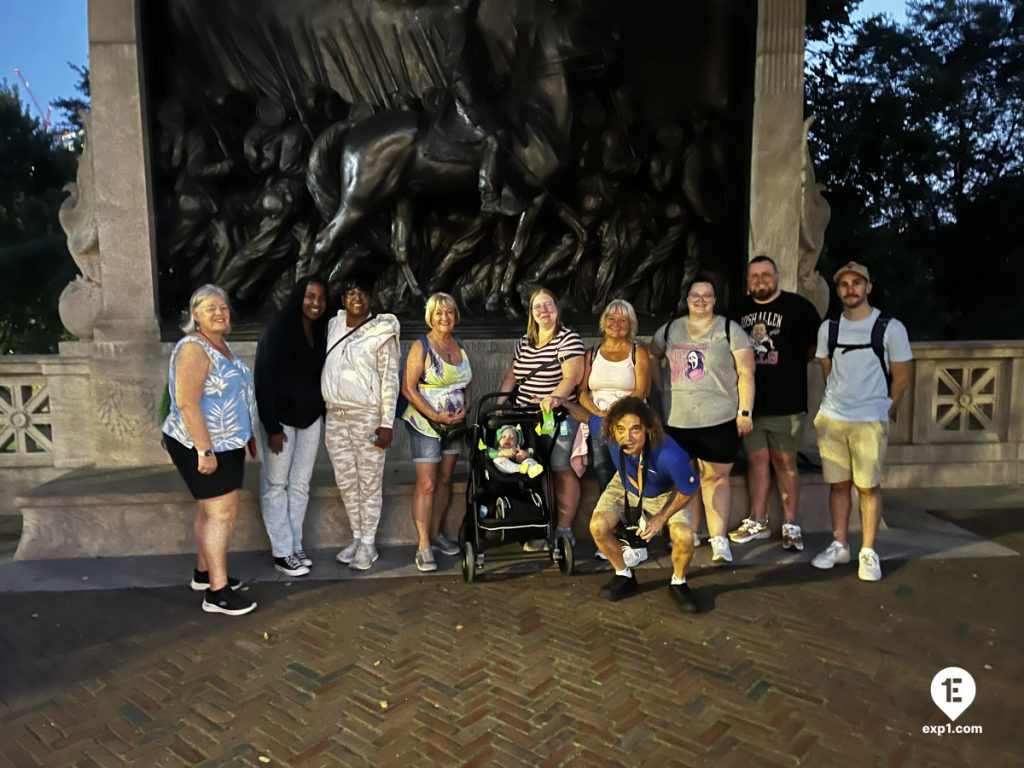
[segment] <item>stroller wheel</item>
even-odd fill
[[[555,546],[556,555],[561,573],[567,576],[573,574],[574,564],[574,550],[572,542],[567,536],[559,536],[556,541]]]
[[[498,497],[495,502],[495,515],[497,519],[501,520],[505,519],[508,512],[511,511],[512,506],[510,500],[506,497]]]
[[[468,583],[473,583],[476,573],[476,555],[472,542],[466,540],[463,550],[463,556],[462,569],[464,580]]]
[[[539,508],[543,508],[543,501],[540,495],[535,491],[531,491],[531,498],[535,506]]]

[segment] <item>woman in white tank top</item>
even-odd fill
[[[604,338],[600,344],[589,351],[585,358],[585,370],[578,392],[579,403],[592,415],[589,421],[591,462],[603,490],[615,472],[608,451],[599,436],[602,420],[610,406],[629,394],[645,400],[650,390],[649,359],[647,350],[635,343],[638,325],[635,310],[628,301],[614,300],[607,305],[601,316],[599,326]]]

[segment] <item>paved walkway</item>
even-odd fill
[[[52,563],[38,571],[36,583],[0,594],[0,765],[479,766],[688,766],[1019,765],[1024,763],[1024,740],[1020,739],[1023,615],[1020,594],[1024,545],[1024,508],[937,513],[960,524],[960,529],[928,517],[915,541],[946,541],[946,556],[922,551],[900,556],[891,518],[883,582],[861,583],[852,565],[824,573],[780,558],[772,546],[735,567],[713,568],[701,561],[690,579],[707,612],[692,617],[676,613],[664,589],[669,572],[657,564],[641,572],[642,593],[614,606],[595,597],[608,572],[562,577],[555,568],[491,571],[482,583],[466,585],[453,567],[432,577],[354,578],[321,557],[314,572],[330,580],[256,583],[259,610],[238,620],[200,613],[197,595],[184,587],[123,588],[163,570],[176,580],[188,563],[149,558],[127,563]],[[929,687],[934,673],[950,665],[965,667],[977,680],[977,699],[955,724],[982,725],[984,734],[925,736],[921,726],[949,722],[930,699]],[[19,562],[0,565],[0,585],[27,579]]]

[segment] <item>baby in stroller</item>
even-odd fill
[[[487,453],[495,467],[500,471],[507,474],[525,474],[530,478],[536,478],[544,471],[544,467],[532,457],[532,450],[523,448],[523,434],[519,425],[504,425],[497,430],[495,447],[490,448]]]

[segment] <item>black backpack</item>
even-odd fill
[[[828,337],[827,343],[828,349],[828,357],[833,360],[836,349],[840,349],[843,354],[852,350],[871,348],[877,357],[885,377],[887,385],[891,386],[891,373],[885,361],[884,337],[888,324],[893,317],[881,312],[873,324],[871,332],[870,343],[866,344],[838,344],[839,320],[829,320]]]

